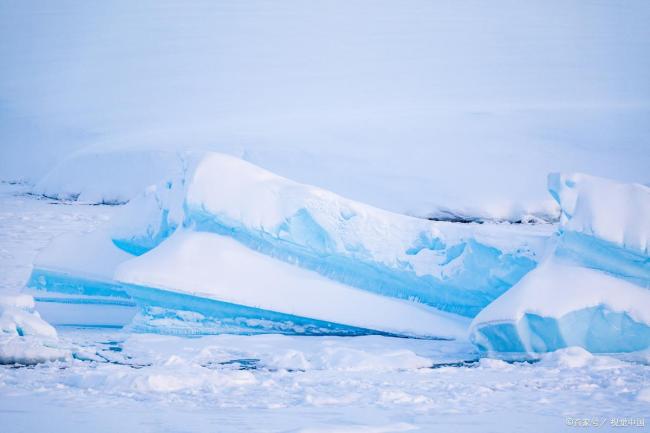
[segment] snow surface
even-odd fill
[[[112,279],[116,266],[133,257],[115,246],[107,232],[101,229],[88,233],[71,233],[58,236],[43,249],[34,260],[33,264],[34,268],[63,272],[77,275],[106,280]]]
[[[114,207],[86,206],[68,206],[63,203],[47,200],[26,199],[25,193],[30,189],[25,185],[14,185],[0,182],[0,273],[5,276],[0,279],[0,290],[5,293],[17,294],[29,278],[34,260],[40,251],[51,243],[57,236],[87,233],[99,228],[105,227],[115,209]],[[23,248],[26,243],[31,248]]]
[[[147,334],[134,335],[93,331],[65,330],[60,337],[76,349],[75,359],[46,364],[33,369],[0,369],[0,408],[11,432],[45,425],[34,415],[46,416],[55,431],[64,431],[76,425],[89,425],[96,431],[210,431],[216,429],[226,432],[342,431],[346,432],[399,431],[407,425],[415,431],[437,432],[532,431],[574,431],[566,426],[567,418],[595,418],[604,423],[601,431],[617,431],[609,423],[614,417],[647,418],[648,404],[645,399],[650,366],[595,355],[573,348],[554,353],[536,363],[507,363],[489,358],[476,362],[475,354],[465,346],[450,342],[396,339],[387,337],[296,337],[272,335],[254,336],[221,335],[193,339]]]
[[[644,184],[649,183],[650,88],[647,80],[650,8],[645,0],[582,2],[569,4],[559,0],[518,3],[502,0],[487,5],[477,0],[462,2],[340,0],[308,5],[292,0],[279,7],[262,0],[205,2],[145,1],[135,4],[123,0],[95,8],[76,2],[4,2],[0,8],[0,143],[0,179],[42,180],[36,191],[94,201],[125,200],[155,182],[159,168],[175,159],[179,149],[210,149],[245,158],[272,171],[388,210],[422,216],[511,219],[557,216],[557,207],[546,193],[544,181],[547,172],[573,170]]]
[[[508,363],[490,358],[478,361],[476,350],[468,343],[381,337],[298,337],[275,335],[240,336],[226,335],[188,338],[97,329],[59,328],[57,346],[72,354],[61,361],[43,363],[32,368],[0,367],[0,407],[4,432],[37,431],[67,432],[81,428],[98,432],[131,431],[236,432],[339,431],[344,432],[397,431],[412,427],[413,431],[446,432],[576,431],[566,425],[567,418],[597,417],[606,421],[599,431],[619,431],[608,423],[615,417],[647,417],[650,370],[647,351],[617,359],[585,353],[575,348],[553,353],[538,363]],[[1,292],[15,294],[15,284],[23,285],[28,280],[30,264],[38,251],[58,234],[106,228],[106,221],[116,213],[115,207],[64,205],[19,194],[24,187],[3,185],[0,195],[0,249],[12,255],[0,263]]]

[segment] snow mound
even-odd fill
[[[124,204],[150,186],[176,173],[183,173],[183,153],[163,150],[156,150],[145,148],[130,150],[99,149],[93,147],[70,154],[34,185],[32,193],[56,199],[77,201],[82,203],[105,204]]]
[[[34,311],[34,299],[27,295],[8,296],[3,294],[0,298],[0,364],[18,364],[29,365],[44,362],[64,359],[69,355],[68,351],[57,347],[57,334],[55,329],[41,318],[38,313]]]
[[[568,347],[544,355],[538,365],[550,368],[571,369],[589,367],[593,369],[598,369],[619,368],[626,365],[624,362],[612,357],[604,356],[595,356],[581,347]]]
[[[650,223],[650,189],[640,185],[626,185],[584,175],[550,175],[548,188],[562,206],[562,220],[556,246],[548,258],[511,289],[488,306],[475,318],[471,326],[471,340],[482,350],[488,352],[546,352],[569,346],[578,346],[597,353],[638,351],[650,348],[650,259],[647,248]]]

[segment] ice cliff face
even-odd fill
[[[552,173],[549,177],[549,189],[562,208],[562,218],[554,251],[539,267],[531,272],[510,290],[484,309],[474,320],[471,327],[471,339],[483,350],[489,352],[545,352],[568,346],[581,346],[593,352],[612,352],[641,350],[650,347],[650,257],[648,253],[650,234],[650,188],[635,184],[625,184],[581,174],[561,175]]]

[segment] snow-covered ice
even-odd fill
[[[49,361],[64,360],[70,353],[58,345],[57,332],[51,325],[44,321],[34,309],[34,299],[28,295],[0,295],[0,364],[14,364],[29,365]]]
[[[286,179],[238,158],[213,152],[180,154],[184,169],[149,187],[120,210],[108,230],[82,236],[58,238],[38,256],[27,287],[43,293],[37,296],[50,320],[58,324],[124,325],[132,316],[129,295],[141,308],[133,325],[140,330],[174,333],[257,332],[362,334],[372,332],[440,338],[466,338],[467,320],[534,268],[553,229],[552,225],[462,224],[432,221],[393,213],[351,200],[325,190]],[[369,306],[362,315],[357,305]],[[71,311],[66,304],[80,304]]]
[[[141,253],[158,244],[180,224],[179,213],[184,212],[183,224],[188,230],[213,233],[232,238],[249,248],[290,264],[311,270],[335,281],[382,295],[417,301],[444,311],[471,317],[534,267],[552,230],[552,226],[476,224],[463,225],[432,221],[396,214],[345,198],[320,188],[291,181],[240,159],[217,153],[207,153],[195,158],[184,179],[174,179],[154,188],[125,208],[124,220],[137,222],[149,218],[147,223],[127,223],[126,229],[119,230],[115,243],[127,251]],[[141,274],[137,284],[147,285]],[[196,254],[206,255],[208,250]]]
[[[319,1],[153,0],[96,2],[32,0],[0,2],[0,432],[242,432],[306,433],[643,431],[650,420],[650,199],[650,55],[650,3],[645,0],[562,1],[336,0]]]
[[[176,319],[190,333],[208,332],[211,326],[214,332],[227,332],[229,320],[233,322],[230,331],[240,326],[243,332],[270,332],[363,334],[372,330],[401,335],[447,338],[465,338],[469,320],[409,301],[379,295],[331,281],[311,271],[301,269],[247,248],[232,238],[213,233],[181,230],[149,253],[121,264],[114,275],[118,281],[141,287],[126,286],[126,290],[143,306],[198,313],[199,317],[190,314],[187,320],[176,314]],[[146,312],[152,316],[149,328],[170,331],[176,325],[157,317],[149,307]],[[178,298],[164,292],[168,290],[191,295]],[[330,323],[311,323],[304,317]],[[223,312],[224,303],[231,305]],[[221,302],[208,303],[207,299]]]
[[[472,323],[472,339],[483,351],[524,353],[549,351],[568,346],[580,346],[599,353],[640,351],[650,348],[650,257],[648,253],[650,234],[650,188],[636,184],[626,184],[581,174],[565,175],[554,174],[549,177],[549,189],[562,208],[562,217],[556,246],[546,259],[511,289],[479,313]]]
[[[503,292],[534,266],[549,233],[548,227],[481,225],[476,224],[462,225],[430,221],[389,212],[347,199],[325,190],[286,179],[240,159],[211,152],[199,162],[187,186],[186,215],[187,224],[197,230],[213,231],[233,237],[248,246],[273,256],[319,272],[330,278],[381,294],[419,301],[443,310],[471,317],[490,301]]]
[[[83,329],[59,328],[57,347],[69,353],[62,361],[47,362],[32,368],[0,367],[0,407],[4,431],[69,431],[82,425],[97,432],[130,431],[203,431],[217,429],[227,432],[339,431],[343,432],[394,431],[466,432],[503,431],[574,431],[566,425],[568,419],[598,416],[607,421],[600,431],[613,431],[609,420],[616,417],[647,417],[650,370],[647,351],[619,359],[589,354],[578,348],[556,352],[536,363],[507,363],[497,360],[481,359],[471,344],[454,341],[417,340],[379,336],[347,337],[299,337],[276,335],[239,336],[225,335],[188,338],[150,334],[132,334],[122,330]],[[115,214],[115,207],[67,205],[20,195],[21,187],[4,185],[0,197],[2,248],[11,249],[12,261],[1,268],[2,282],[27,282],[31,260],[56,234],[81,233],[97,228],[106,229],[107,220]],[[31,233],[18,242],[6,234]],[[14,293],[14,286],[4,286],[3,293]]]

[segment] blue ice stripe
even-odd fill
[[[601,271],[626,280],[645,288],[650,288],[650,257],[607,241],[581,233],[570,231],[564,231],[555,254],[559,257],[568,259],[583,266]]]
[[[536,262],[527,257],[504,253],[498,249],[470,240],[449,248],[449,252],[467,250],[466,268],[448,279],[436,278],[431,275],[418,275],[406,263],[402,268],[390,267],[365,258],[362,250],[351,256],[334,250],[322,228],[313,226],[315,222],[300,211],[280,228],[298,237],[300,242],[292,242],[293,237],[284,239],[262,231],[248,229],[236,221],[228,220],[199,208],[186,206],[185,226],[197,231],[211,232],[230,237],[252,249],[275,258],[316,272],[335,281],[385,296],[418,301],[441,310],[473,318],[480,310],[505,291],[536,266]],[[306,230],[316,233],[313,239],[307,237]],[[292,225],[299,225],[299,230]]]
[[[517,321],[509,320],[479,324],[472,334],[470,339],[482,353],[501,353],[506,359],[508,354],[535,353],[544,353],[572,346],[580,346],[593,353],[607,353],[643,351],[650,347],[650,325],[634,320],[627,312],[616,312],[603,305],[579,309],[568,313],[558,318],[543,316],[527,312]]]
[[[123,289],[121,284],[113,281],[108,281],[72,275],[68,273],[38,268],[34,268],[26,287],[41,291],[53,293],[58,293],[70,295],[96,296],[129,299],[127,292]]]
[[[175,333],[173,327],[166,323],[158,329],[155,324],[156,320],[172,319],[187,312],[198,313],[203,317],[197,320],[190,321],[193,334],[235,333],[242,334],[277,333],[295,335],[328,335],[351,336],[369,335],[402,336],[386,332],[352,326],[259,308],[241,305],[209,298],[144,286],[125,284],[125,288],[141,309],[148,332]],[[185,317],[178,320],[188,323]]]
[[[42,303],[59,303],[66,304],[95,305],[104,305],[117,306],[134,307],[136,306],[135,302],[126,299],[104,298],[98,298],[94,297],[82,298],[56,297],[48,297],[34,296],[34,301]]]

